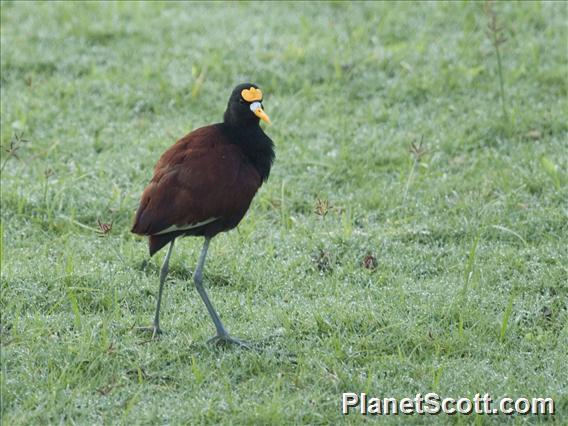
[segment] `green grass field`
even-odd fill
[[[554,397],[556,416],[393,416],[377,419],[387,423],[518,424],[546,421],[568,423],[568,101],[568,7],[566,3],[498,3],[492,8],[506,41],[498,46],[502,65],[503,95],[497,58],[482,3],[291,3],[285,4],[33,3],[1,2],[2,273],[1,324],[2,424],[294,424],[360,423],[371,419],[355,414],[340,416],[341,392],[362,392],[381,397],[412,397],[419,392],[457,398],[486,392],[495,397]],[[255,344],[261,350],[219,349],[205,344],[215,331],[191,280],[202,240],[180,239],[173,256],[162,310],[163,339],[153,342],[135,328],[151,324],[163,251],[144,268],[148,242],[128,232],[139,197],[161,152],[190,130],[220,120],[234,84],[254,80],[265,92],[264,105],[274,124],[266,129],[278,148],[275,166],[238,230],[214,238],[205,270],[205,286],[231,333]],[[100,235],[98,221],[113,225],[109,234]]]

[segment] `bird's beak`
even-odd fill
[[[264,111],[261,106],[260,102],[255,102],[251,104],[251,111],[258,117],[262,120],[269,124],[271,124],[270,118],[269,117]]]

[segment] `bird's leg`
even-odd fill
[[[217,334],[214,338],[210,339],[210,342],[219,343],[225,343],[234,344],[245,347],[249,347],[247,344],[230,336],[226,330],[219,316],[213,306],[202,284],[203,276],[203,269],[211,237],[205,237],[204,244],[200,255],[198,264],[193,276],[194,283],[197,290],[203,301],[216,328]]]
[[[206,237],[200,255],[197,267],[193,275],[193,279],[197,290],[203,301],[216,328],[217,335],[229,335],[225,328],[211,302],[202,284],[203,278],[203,269],[210,241],[210,238]]]
[[[155,338],[160,334],[161,334],[161,330],[159,326],[159,319],[161,302],[163,290],[167,275],[169,271],[169,263],[170,257],[172,253],[175,240],[174,238],[170,244],[168,251],[164,259],[160,273],[160,282],[158,294],[155,314],[153,324],[151,329],[152,331],[152,337]]]

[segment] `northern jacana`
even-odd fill
[[[246,213],[256,192],[267,179],[275,156],[273,142],[260,127],[259,120],[270,123],[270,119],[263,109],[263,94],[256,84],[246,83],[237,86],[231,94],[222,122],[197,129],[183,137],[163,154],[155,166],[153,178],[143,192],[132,230],[136,234],[148,236],[150,257],[169,243],[169,247],[161,268],[155,316],[152,327],[153,338],[160,333],[160,305],[169,262],[176,238],[183,236],[204,236],[204,242],[193,278],[196,288],[204,303],[215,326],[217,334],[212,340],[227,343],[246,344],[230,336],[213,306],[203,286],[203,269],[210,241],[216,234],[235,228]]]

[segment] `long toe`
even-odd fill
[[[234,338],[229,335],[217,335],[211,339],[206,343],[218,346],[228,346],[232,345],[240,347],[244,349],[253,349],[250,343]]]
[[[153,326],[142,327],[138,327],[137,330],[142,333],[146,333],[151,334],[151,338],[154,340],[158,340],[159,339],[161,334],[163,334],[163,331],[157,326],[151,325]]]

